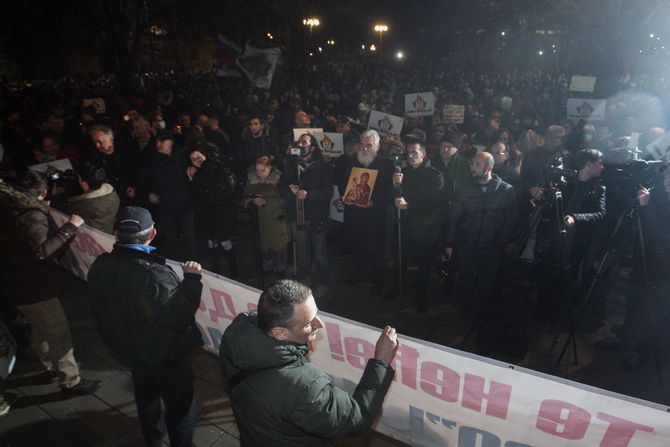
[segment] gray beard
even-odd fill
[[[357,153],[357,158],[358,162],[366,168],[370,166],[376,157],[376,153],[374,153],[364,154],[364,153],[360,151],[358,152]]]

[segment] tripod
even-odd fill
[[[299,273],[298,259],[300,255],[301,264],[305,265],[309,265],[306,230],[305,229],[305,207],[304,200],[299,197],[298,191],[295,196],[296,204],[296,230],[294,235],[293,248],[293,253],[294,275],[297,277]],[[301,180],[301,174],[305,169],[299,161],[297,164],[296,162],[297,179],[300,190]]]
[[[640,252],[643,277],[643,294],[649,298],[648,288],[649,280],[644,232],[642,226],[638,207],[634,205],[622,213],[617,220],[607,243],[605,251],[600,260],[587,290],[581,302],[575,302],[570,310],[572,317],[569,334],[555,363],[555,367],[559,366],[571,343],[574,351],[575,366],[578,363],[575,336],[583,321],[586,309],[592,304],[594,292],[610,264],[616,250],[616,241],[623,234],[630,224],[635,224],[636,236],[640,245]],[[663,379],[657,340],[654,339],[653,346],[658,383],[663,384]],[[581,304],[581,312],[576,312],[578,304]],[[649,307],[654,307],[653,303],[649,303]]]
[[[564,294],[567,295],[567,289],[569,270],[569,246],[567,228],[563,217],[564,215],[563,198],[562,193],[558,187],[550,184],[545,190],[541,201],[531,213],[528,220],[528,224],[519,238],[518,246],[514,256],[514,260],[520,256],[533,233],[535,233],[544,215],[550,208],[553,212],[553,217],[556,230],[555,234],[558,246],[559,261],[565,287]],[[484,316],[489,309],[491,304],[491,299],[489,298],[471,319],[469,325],[461,342],[461,349],[480,324]]]

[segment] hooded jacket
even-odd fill
[[[380,411],[383,400],[392,380],[394,372],[387,362],[374,359],[369,360],[358,385],[351,396],[343,390],[335,386],[331,377],[306,360],[307,346],[277,340],[261,331],[258,326],[256,312],[239,314],[223,335],[220,347],[220,362],[224,375],[230,379],[241,370],[258,372],[251,373],[231,390],[231,402],[240,434],[241,446],[310,446],[329,445],[327,438],[338,438],[363,434],[370,428]]]
[[[48,214],[49,210],[46,203],[0,181],[0,295],[5,303],[13,305],[28,305],[56,297],[59,291],[59,278],[61,274],[56,264],[56,259],[67,247],[68,243],[76,234],[78,228],[69,222],[57,229]]]
[[[100,188],[77,196],[69,197],[67,204],[67,209],[70,214],[76,214],[82,217],[87,225],[109,234],[113,234],[116,215],[118,211],[120,203],[120,199],[113,187],[107,183],[103,183]]]

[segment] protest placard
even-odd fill
[[[461,105],[446,105],[442,108],[443,120],[445,123],[454,124],[461,124],[464,122],[465,106]]]
[[[380,135],[391,135],[400,136],[404,122],[404,118],[396,116],[375,110],[372,110],[369,117],[368,128],[371,129],[377,130]]]
[[[435,95],[431,92],[422,92],[418,93],[405,94],[405,112],[406,116],[429,116],[434,114],[435,102]]]
[[[569,98],[567,102],[567,118],[573,120],[585,119],[589,121],[599,121],[605,119],[606,105],[606,100],[598,99],[574,98]]]
[[[593,92],[595,87],[596,77],[587,76],[573,75],[570,82],[569,89],[570,91],[585,92]]]

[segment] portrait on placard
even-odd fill
[[[363,207],[369,206],[371,197],[373,192],[377,177],[379,171],[372,169],[353,167],[346,187],[343,202],[349,205],[355,205]]]

